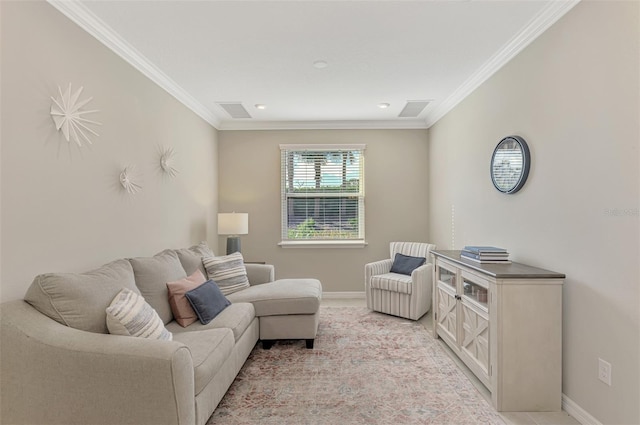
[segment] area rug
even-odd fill
[[[419,323],[374,312],[358,307],[321,307],[320,325],[314,349],[307,350],[303,341],[279,341],[269,350],[265,350],[258,344],[209,421],[207,425],[259,424],[324,425],[370,424],[375,425],[416,424],[505,424],[500,417],[485,400],[430,333]]]

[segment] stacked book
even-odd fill
[[[490,246],[465,246],[461,252],[461,258],[480,263],[508,264],[510,262],[508,258],[509,254],[506,249]]]

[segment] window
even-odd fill
[[[347,245],[364,246],[364,155],[365,145],[281,145],[281,174],[282,246],[327,245]]]

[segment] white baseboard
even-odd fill
[[[586,411],[576,403],[564,394],[562,394],[562,409],[583,425],[604,425]]]
[[[361,292],[356,291],[352,292],[323,292],[321,296],[325,299],[365,299],[365,292],[363,291]]]

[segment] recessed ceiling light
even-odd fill
[[[324,60],[317,60],[313,62],[313,66],[317,69],[323,69],[327,67],[328,65],[328,63]]]
[[[389,107],[391,105],[388,103],[379,103],[377,106],[381,109],[385,109]]]
[[[257,109],[262,110],[266,109],[266,105],[264,104],[256,104],[255,107]]]

